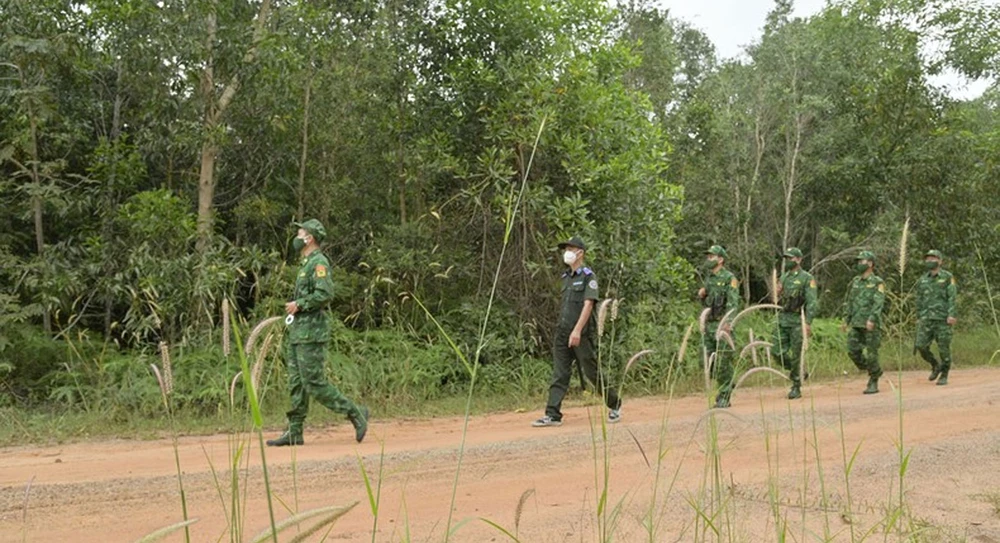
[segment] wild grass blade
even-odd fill
[[[187,530],[189,526],[199,521],[199,518],[193,518],[175,524],[164,527],[145,536],[136,541],[136,543],[153,543],[161,540],[167,536],[183,528],[183,529]]]
[[[270,527],[262,531],[251,539],[251,543],[262,543],[266,540],[285,530],[302,522],[320,516],[327,515],[315,528],[317,529],[338,519],[357,506],[359,502],[356,501],[347,506],[331,506],[313,509],[290,516],[279,523],[274,524]],[[298,535],[307,534],[307,537],[316,532],[303,532]]]

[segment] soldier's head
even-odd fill
[[[801,250],[794,247],[790,247],[783,253],[784,263],[784,269],[787,271],[791,271],[796,269],[801,265],[803,254]]]
[[[860,252],[855,259],[855,271],[860,274],[863,274],[874,269],[875,263],[875,255],[870,251],[865,250]]]
[[[566,265],[575,269],[582,265],[586,250],[586,245],[579,236],[572,236],[569,240],[559,243],[558,247],[563,253],[563,261]]]
[[[326,237],[326,232],[324,226],[316,219],[310,219],[303,222],[292,223],[298,228],[296,237],[293,241],[294,248],[302,254],[308,254],[319,247],[319,243]]]
[[[705,266],[710,269],[717,270],[723,266],[727,257],[727,251],[720,245],[713,245],[706,250],[706,261]]]
[[[927,252],[924,257],[924,262],[925,268],[929,271],[935,270],[939,268],[943,260],[943,255],[940,251],[931,249]]]

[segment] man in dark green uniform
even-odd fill
[[[885,285],[883,280],[874,273],[875,257],[871,251],[861,251],[856,258],[855,270],[859,275],[855,276],[850,284],[845,305],[843,330],[848,332],[847,347],[849,356],[859,370],[867,370],[870,379],[863,394],[878,394],[878,380],[882,373],[879,362],[878,350],[880,345],[880,333],[881,315],[885,299]]]
[[[956,293],[957,289],[954,277],[951,273],[941,268],[943,257],[941,251],[931,250],[926,253],[924,261],[927,272],[920,279],[917,286],[917,306],[918,318],[915,348],[932,367],[932,371],[929,377],[931,381],[937,380],[937,385],[946,385],[951,364],[951,350],[952,328],[956,321]],[[938,346],[940,362],[936,360],[930,349],[930,344],[936,340]]]
[[[279,438],[267,441],[268,446],[303,445],[303,426],[308,412],[310,396],[330,410],[346,415],[355,428],[357,442],[362,442],[367,430],[369,412],[367,408],[360,408],[343,396],[341,392],[327,380],[324,374],[324,366],[330,330],[328,307],[333,297],[333,286],[328,259],[320,252],[319,243],[326,237],[326,232],[319,220],[312,219],[294,224],[299,228],[294,243],[302,258],[295,285],[294,299],[285,305],[289,323],[285,358],[288,374],[291,409],[286,413],[289,423],[287,431]]]
[[[585,244],[578,236],[567,241],[559,244],[559,249],[563,251],[563,261],[570,269],[562,275],[562,293],[560,315],[555,331],[553,348],[554,364],[545,415],[531,424],[535,427],[561,426],[562,422],[561,404],[569,386],[574,360],[578,362],[588,380],[595,385],[595,391],[603,394],[608,410],[608,423],[620,422],[621,401],[615,388],[606,384],[606,379],[598,364],[595,349],[596,327],[594,307],[598,297],[598,281],[593,271],[584,266]]]
[[[703,266],[707,273],[703,286],[698,293],[704,307],[710,309],[703,341],[705,356],[710,357],[714,353],[716,357],[712,367],[719,387],[716,399],[715,408],[729,408],[733,381],[732,351],[727,342],[716,338],[722,318],[731,311],[737,310],[739,306],[738,279],[724,267],[727,252],[720,245],[713,245],[706,251],[706,260]],[[724,332],[731,333],[727,326]]]
[[[797,248],[791,247],[784,252],[783,270],[778,287],[779,303],[782,307],[778,320],[778,326],[773,342],[777,349],[777,353],[784,368],[790,371],[792,386],[787,399],[796,399],[801,397],[801,381],[800,372],[803,335],[809,337],[811,324],[818,310],[817,283],[811,274],[802,269],[801,265],[803,253]],[[802,315],[803,309],[805,316],[805,327],[803,330]]]

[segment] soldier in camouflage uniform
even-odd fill
[[[328,259],[320,252],[319,243],[326,237],[326,232],[319,220],[312,219],[294,224],[299,228],[293,246],[302,254],[301,266],[297,275],[293,300],[286,304],[286,312],[293,320],[289,326],[285,354],[292,408],[286,413],[289,423],[287,431],[279,438],[267,441],[268,446],[303,445],[303,423],[308,413],[310,396],[330,410],[346,415],[354,427],[356,442],[362,442],[367,430],[369,411],[354,404],[326,379],[324,369],[330,326],[328,307],[333,297],[333,286]]]
[[[585,244],[578,236],[559,244],[559,249],[564,251],[562,260],[570,269],[562,275],[562,294],[560,314],[555,333],[553,346],[554,364],[545,415],[531,424],[535,427],[561,426],[562,422],[561,404],[569,386],[574,359],[578,362],[588,380],[594,384],[597,393],[603,393],[608,410],[607,422],[612,423],[620,422],[621,401],[615,388],[606,384],[606,378],[598,365],[595,349],[596,321],[594,306],[598,298],[598,279],[591,269],[584,266]]]
[[[796,399],[801,397],[801,381],[800,372],[803,335],[809,336],[811,324],[818,310],[817,285],[812,275],[801,268],[802,252],[797,248],[791,247],[784,252],[783,270],[778,287],[779,303],[783,308],[779,314],[777,330],[773,340],[779,358],[785,369],[789,370],[792,385],[787,399]],[[804,309],[805,325],[804,330],[802,315]]]
[[[878,351],[880,344],[880,333],[881,315],[885,299],[885,285],[883,280],[874,273],[875,257],[871,251],[862,251],[856,258],[855,271],[860,274],[855,276],[850,284],[845,305],[843,330],[848,331],[847,346],[849,356],[858,369],[867,371],[869,375],[869,382],[863,394],[878,394],[878,380],[882,373],[879,362]]]
[[[951,350],[952,328],[956,321],[956,283],[952,274],[941,268],[943,257],[941,251],[931,250],[925,254],[925,265],[927,272],[920,279],[917,286],[917,306],[918,318],[915,348],[933,368],[928,380],[937,381],[937,385],[946,385],[951,364]],[[936,339],[941,361],[936,360],[930,349],[930,345]]]
[[[703,265],[707,273],[703,286],[698,293],[704,307],[710,309],[703,338],[705,356],[711,357],[714,352],[716,357],[712,366],[712,371],[716,378],[718,385],[715,407],[726,408],[730,406],[730,399],[733,383],[732,350],[725,339],[716,339],[722,318],[728,313],[739,308],[738,281],[732,273],[725,269],[724,265],[727,254],[724,248],[714,244],[706,253],[706,260]],[[731,333],[727,323],[724,333]]]

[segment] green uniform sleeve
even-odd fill
[[[883,309],[885,300],[885,285],[883,281],[879,279],[872,295],[871,313],[867,320],[879,325]]]
[[[805,315],[807,324],[811,324],[818,311],[818,292],[817,284],[814,278],[810,278],[809,284],[807,285],[805,294],[806,298],[805,311]]]
[[[957,288],[954,277],[953,275],[947,288],[947,298],[946,303],[949,317],[953,318],[957,318],[957,310],[956,306]]]
[[[739,310],[739,291],[738,289],[739,283],[735,277],[731,277],[729,284],[726,290],[727,296],[726,310],[727,312]]]
[[[586,300],[592,300],[596,302],[599,298],[599,294],[598,283],[596,275],[592,274],[585,278],[587,282],[585,287],[584,298]]]
[[[328,263],[324,261],[319,261],[306,272],[311,274],[311,290],[302,294],[299,299],[294,300],[300,311],[312,311],[324,308],[333,299],[334,288]]]

